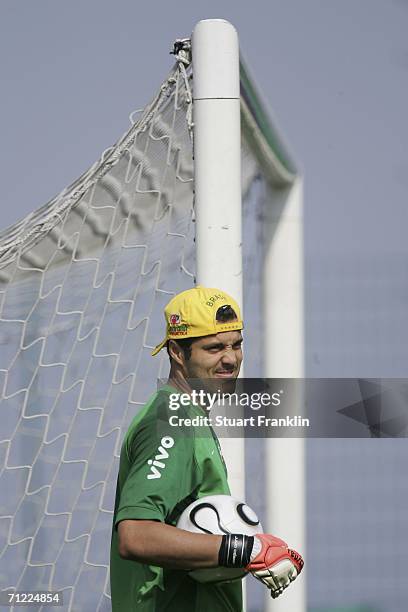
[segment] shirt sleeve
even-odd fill
[[[191,496],[197,484],[198,470],[194,453],[194,437],[191,428],[170,426],[168,417],[175,413],[168,410],[167,403],[163,402],[150,415],[141,422],[132,438],[128,440],[125,448],[130,464],[130,469],[121,491],[115,522],[115,526],[124,519],[142,519],[166,522],[176,507],[182,500]]]

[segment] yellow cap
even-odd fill
[[[244,327],[239,307],[236,301],[226,293],[216,288],[207,288],[199,285],[194,288],[185,291],[172,298],[165,308],[164,313],[166,324],[166,335],[163,341],[153,349],[152,355],[156,355],[166,344],[168,340],[173,339],[194,338],[216,334],[220,332],[240,330]]]

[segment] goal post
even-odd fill
[[[242,291],[241,170],[239,48],[237,31],[229,22],[219,19],[200,21],[194,29],[192,37],[192,52],[194,83],[193,92],[195,205],[197,218],[196,240],[197,246],[197,282],[205,286],[220,288],[234,297],[242,308]],[[245,499],[245,450],[244,439],[229,438],[220,440],[228,469],[229,481],[232,494],[239,499]]]
[[[225,20],[199,21],[192,35],[192,64],[189,60],[189,43],[175,45],[176,64],[150,104],[139,115],[131,114],[131,127],[94,165],[53,200],[0,234],[0,491],[0,562],[0,584],[10,590],[59,590],[64,596],[63,612],[109,611],[109,545],[120,446],[128,424],[156,387],[157,379],[168,376],[167,354],[152,358],[150,352],[163,336],[163,308],[173,295],[198,283],[217,286],[232,294],[243,307],[245,324],[245,377],[299,377],[303,376],[302,209],[302,180],[240,56],[237,33]],[[259,500],[264,525],[304,551],[303,446],[300,440],[223,440],[233,493],[254,505]],[[273,602],[273,610],[285,610],[285,602],[298,612],[305,611],[304,581],[297,581],[281,601]],[[263,609],[264,588],[252,581],[247,611]]]

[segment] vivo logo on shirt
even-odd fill
[[[174,440],[171,436],[166,436],[161,439],[160,445],[158,448],[158,454],[156,454],[154,459],[155,460],[151,459],[146,462],[150,465],[150,472],[147,476],[147,479],[157,479],[161,477],[160,469],[164,469],[166,465],[163,461],[169,457],[168,449],[172,448],[174,444]]]

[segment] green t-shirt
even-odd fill
[[[227,479],[227,474],[217,438],[209,427],[174,427],[169,424],[169,415],[188,418],[203,415],[202,409],[191,405],[181,408],[176,412],[169,410],[169,394],[177,392],[172,387],[166,386],[159,390],[133,420],[126,434],[121,451],[112,533],[110,569],[112,604],[112,612],[242,612],[242,590],[241,581],[207,584],[199,583],[190,578],[187,571],[165,569],[123,559],[119,556],[117,526],[120,521],[126,519],[157,520],[174,526],[182,512],[193,500],[209,495],[230,494]]]

